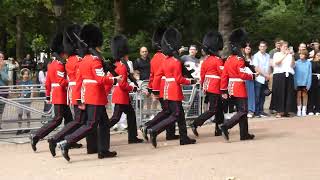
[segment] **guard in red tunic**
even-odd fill
[[[80,89],[76,89],[76,72],[77,74],[79,64],[81,60],[80,56],[78,56],[78,42],[74,34],[79,36],[81,28],[80,25],[74,24],[67,27],[64,33],[63,42],[64,52],[66,52],[68,56],[65,66],[68,81],[67,96],[68,105],[72,105],[74,109],[74,120],[66,125],[62,130],[55,134],[52,138],[48,139],[49,147],[52,156],[55,156],[56,154],[55,150],[57,142],[62,141],[66,135],[72,133],[82,125],[84,121],[82,115],[83,111],[79,109],[77,103],[76,98],[76,94],[80,94]],[[83,145],[78,144],[78,149]]]
[[[247,140],[254,139],[254,135],[248,133],[248,120],[247,116],[248,110],[247,93],[246,89],[245,80],[253,80],[256,76],[253,74],[248,74],[245,69],[245,61],[243,55],[244,49],[246,45],[247,41],[247,33],[242,29],[237,29],[232,32],[229,39],[231,46],[231,50],[232,54],[228,58],[225,63],[221,78],[221,89],[223,93],[222,97],[226,99],[228,96],[233,99],[237,108],[237,113],[228,120],[225,121],[220,127],[223,135],[226,140],[229,140],[229,136],[228,129],[230,129],[239,123],[240,129],[240,140]]]
[[[67,103],[67,92],[68,82],[66,78],[65,67],[63,63],[64,59],[63,60],[64,55],[63,48],[63,33],[58,33],[53,40],[51,46],[52,53],[53,55],[53,59],[51,63],[48,67],[48,69],[45,86],[46,88],[46,94],[47,98],[54,106],[54,111],[55,115],[53,119],[43,126],[33,134],[31,134],[31,144],[33,151],[36,151],[36,145],[40,139],[42,139],[55,129],[61,124],[63,119],[65,125],[73,120],[72,114],[69,107]]]
[[[153,146],[156,147],[157,143],[156,139],[158,135],[173,123],[178,122],[179,131],[180,137],[180,145],[193,144],[197,141],[188,137],[184,112],[182,105],[183,95],[181,85],[188,85],[196,83],[196,81],[192,79],[187,79],[182,76],[182,65],[180,61],[173,56],[178,54],[178,51],[181,46],[181,34],[174,28],[168,28],[165,32],[161,41],[161,48],[163,53],[167,56],[159,71],[156,74],[154,79],[153,86],[156,90],[160,84],[162,77],[165,76],[165,82],[163,98],[168,101],[168,105],[170,112],[170,116],[150,128],[149,129],[150,138]]]
[[[165,82],[165,76],[162,77],[161,80],[160,86],[157,86],[161,89],[156,89],[156,87],[152,87],[155,74],[157,73],[162,65],[162,64],[166,62],[164,61],[166,57],[161,51],[161,41],[164,31],[165,33],[166,28],[159,28],[154,32],[153,36],[152,41],[153,46],[157,52],[156,53],[153,57],[150,62],[150,76],[149,80],[148,89],[149,93],[153,93],[156,96],[158,96],[158,99],[161,105],[162,111],[157,114],[153,119],[145,123],[143,128],[142,129],[143,133],[143,137],[148,141],[147,131],[150,128],[161,121],[162,120],[170,116],[170,112],[168,108],[168,101],[163,99],[163,90]],[[166,140],[170,140],[179,139],[179,135],[175,135],[175,121],[173,124],[166,129]]]
[[[99,51],[103,43],[103,36],[101,30],[96,26],[92,24],[88,24],[83,27],[80,34],[80,37],[87,46],[82,49],[85,55],[79,65],[79,72],[76,79],[76,89],[81,88],[81,94],[76,94],[76,98],[79,106],[85,106],[85,116],[86,122],[78,129],[71,134],[65,136],[65,140],[58,143],[64,158],[68,161],[70,160],[69,154],[69,149],[71,144],[79,141],[93,132],[99,127],[98,132],[98,138],[96,139],[98,146],[98,158],[100,159],[108,157],[114,157],[118,153],[109,151],[110,143],[110,135],[108,118],[105,107],[107,103],[107,98],[106,87],[112,86],[112,84],[117,80],[105,73],[102,64],[102,60],[91,54],[90,49],[93,49]]]
[[[110,128],[114,126],[120,119],[123,112],[127,115],[128,133],[128,144],[135,143],[141,143],[144,141],[136,137],[138,136],[137,131],[136,116],[135,111],[132,106],[130,101],[129,92],[137,92],[137,86],[128,84],[128,71],[126,66],[122,61],[127,61],[129,49],[126,37],[122,35],[118,35],[113,37],[111,41],[111,49],[113,57],[115,61],[115,67],[116,65],[115,71],[117,74],[122,76],[122,80],[117,83],[114,89],[112,96],[112,101],[115,105],[113,114],[111,118],[110,124]]]
[[[221,131],[217,125],[223,123],[223,114],[221,93],[220,88],[220,84],[221,76],[223,69],[223,61],[218,55],[218,51],[223,50],[223,40],[221,34],[218,32],[213,32],[211,31],[206,34],[203,40],[203,49],[207,56],[201,66],[200,77],[201,83],[203,87],[203,90],[206,95],[206,99],[208,99],[209,103],[209,110],[206,111],[193,121],[191,125],[191,128],[194,134],[197,136],[199,135],[197,129],[198,126],[202,126],[208,119],[215,115],[219,118],[215,118],[216,122],[216,126],[215,135],[217,136],[221,135]],[[220,115],[217,114],[220,113]]]

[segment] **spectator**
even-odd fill
[[[141,47],[140,50],[140,58],[137,59],[134,64],[134,68],[140,76],[139,77],[140,80],[149,80],[150,72],[150,60],[148,52],[148,49],[145,47]]]
[[[21,66],[22,68],[26,68],[30,70],[31,71],[35,70],[34,69],[34,63],[32,59],[31,60],[31,55],[29,54],[27,54],[25,58],[25,59],[22,60]]]
[[[270,57],[268,53],[266,53],[267,47],[267,43],[263,41],[261,41],[259,45],[259,50],[254,56],[253,60],[253,64],[255,67],[255,71],[260,75],[255,78],[254,86],[255,92],[255,116],[258,117],[264,117],[269,115],[264,112],[265,92],[264,94],[265,91],[268,87],[268,82],[270,78]]]
[[[248,97],[248,111],[249,111],[247,115],[248,118],[252,118],[255,112],[255,95],[254,84],[254,80],[246,80],[246,85]],[[253,73],[254,69],[252,59],[252,52],[251,48],[249,44],[248,43],[244,50],[244,55],[246,63],[246,66],[251,70],[247,70],[251,73]]]
[[[311,62],[307,60],[308,56],[308,50],[300,51],[300,58],[296,61],[295,70],[294,80],[295,84],[295,88],[297,91],[297,116],[306,116],[306,109],[308,97],[307,91],[308,92],[311,86],[312,76],[312,67]]]
[[[24,100],[31,98],[32,93],[31,91],[32,87],[28,87],[28,85],[32,85],[33,84],[31,80],[30,81],[31,72],[29,69],[25,68],[24,67],[21,71],[21,81],[18,82],[18,84],[22,90],[20,96],[20,98],[25,99],[19,103],[29,107],[31,106],[31,100]],[[22,118],[24,113],[26,114],[27,118],[27,127],[30,128],[30,120],[31,118],[30,111],[26,110],[22,108],[19,108],[18,111],[18,127],[21,128],[22,126]],[[18,130],[16,134],[18,135],[24,133],[29,133],[30,131],[31,130],[27,130],[21,131],[23,130]]]
[[[282,117],[287,117],[289,112],[296,112],[296,102],[294,86],[294,77],[293,79],[295,61],[293,57],[293,52],[288,49],[288,42],[283,41],[281,44],[281,51],[274,54],[273,61],[273,68],[274,66],[273,77],[272,94],[271,103],[270,107],[277,112],[276,118]]]
[[[280,49],[281,43],[284,41],[278,38],[277,39],[276,38],[274,42],[275,44],[275,48],[270,51],[269,53],[270,59],[273,59],[273,57],[276,52],[280,52]]]
[[[298,48],[298,52],[296,53],[295,54],[295,60],[301,59],[300,58],[300,54],[306,50],[307,52],[307,45],[304,43],[300,43]]]
[[[5,57],[3,52],[0,52],[0,90],[6,90],[6,87],[2,87],[8,85],[8,67],[4,60]],[[4,111],[5,105],[5,103],[1,101],[0,102],[0,130],[2,127],[2,116]],[[0,91],[0,96],[6,98],[7,98],[8,94]]]
[[[16,85],[17,78],[17,74],[16,73],[19,67],[19,65],[17,61],[16,61],[12,58],[8,58],[8,75],[9,85]]]
[[[320,51],[316,52],[314,57],[311,62],[312,66],[312,80],[311,87],[308,93],[308,105],[307,107],[308,115],[312,115],[317,114],[315,115],[320,115]]]
[[[312,51],[310,51],[309,56],[311,58],[313,58],[316,51],[317,53],[320,49],[319,50],[320,46],[319,41],[320,40],[316,39],[312,41],[311,45]]]
[[[195,71],[192,74],[193,77],[199,79],[200,77],[200,60],[197,58],[196,57],[197,51],[198,53],[196,45],[190,45],[189,51],[189,55],[183,55],[181,58],[182,61],[184,65],[189,71],[191,70]]]

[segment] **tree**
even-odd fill
[[[223,53],[222,52],[223,57],[226,57],[229,52],[228,42],[228,38],[232,31],[233,26],[232,23],[232,8],[233,4],[232,0],[218,0],[219,21],[219,25],[218,29],[221,34],[222,34],[224,42],[224,46]]]
[[[115,24],[114,33],[116,34],[123,33],[125,29],[124,24],[125,23],[124,18],[124,11],[123,11],[124,9],[123,4],[124,6],[124,1],[122,0],[114,0],[114,12]]]

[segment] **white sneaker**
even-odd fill
[[[316,114],[316,116],[319,116],[320,114],[318,111]]]
[[[249,118],[253,118],[253,114],[252,113],[248,113],[247,116]]]
[[[300,117],[302,115],[301,111],[297,111],[297,116]]]
[[[309,112],[308,114],[309,116],[313,116],[315,114],[313,112]]]
[[[302,111],[302,116],[307,116],[306,111]]]

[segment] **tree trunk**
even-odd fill
[[[17,58],[18,62],[21,62],[22,58],[23,54],[22,56],[23,51],[22,36],[22,18],[19,14],[16,18],[16,32],[17,30],[16,35],[16,60]]]
[[[8,36],[8,32],[7,34],[6,27],[4,26],[0,26],[0,51],[4,51],[5,53],[6,49],[7,42]]]
[[[114,33],[116,34],[123,33],[125,28],[124,27],[124,19],[123,4],[123,0],[114,0],[114,10],[115,22],[115,26]]]
[[[219,32],[222,34],[224,42],[224,48],[222,52],[222,57],[224,58],[230,53],[229,42],[228,38],[232,31],[233,26],[232,25],[232,11],[233,1],[231,0],[218,0],[218,4],[219,20]]]

